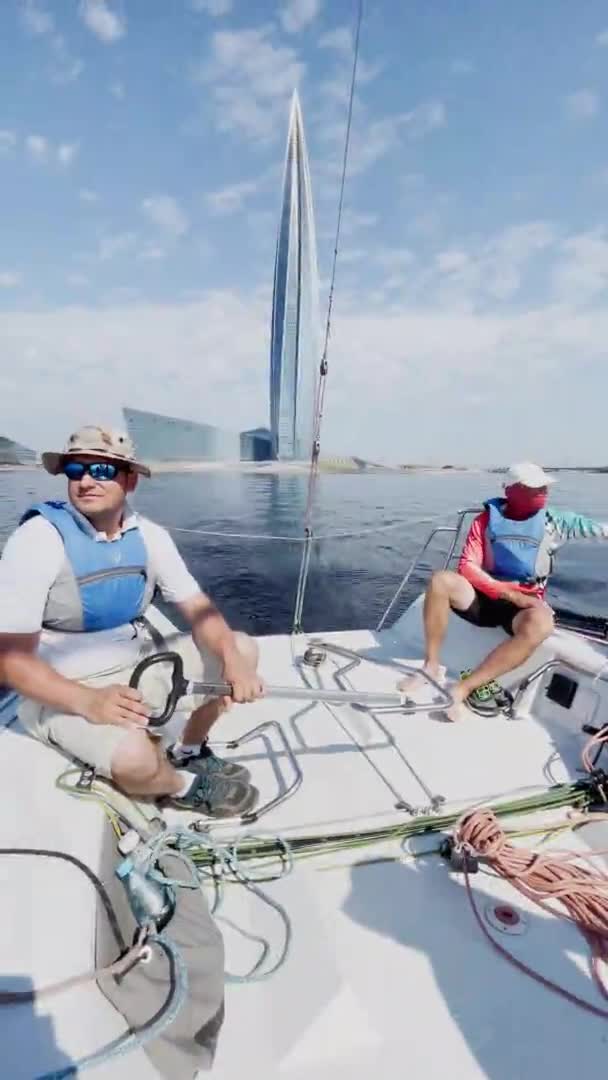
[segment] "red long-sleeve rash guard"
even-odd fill
[[[462,550],[458,565],[458,572],[478,591],[493,599],[500,599],[506,588],[512,589],[531,594],[542,596],[545,588],[537,586],[527,587],[514,583],[498,582],[486,568],[492,565],[490,544],[486,534],[489,522],[489,511],[485,510],[473,521]]]

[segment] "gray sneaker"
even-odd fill
[[[207,816],[219,818],[245,815],[252,811],[259,801],[259,792],[255,787],[237,779],[227,779],[214,772],[196,772],[196,778],[186,796],[170,798],[171,803],[178,808],[202,813]]]
[[[219,775],[226,779],[239,779],[244,782],[249,782],[251,774],[246,767],[236,762],[218,757],[207,744],[203,743],[200,748],[198,754],[175,754],[171,746],[167,751],[167,758],[175,768]]]

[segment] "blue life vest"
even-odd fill
[[[515,520],[504,517],[503,511],[506,501],[500,497],[488,501],[485,505],[489,512],[487,535],[490,542],[493,558],[493,566],[488,570],[497,580],[510,581],[531,585],[545,580],[551,570],[551,560],[547,550],[546,527],[546,512],[544,508],[525,520]]]
[[[42,623],[44,627],[63,631],[90,632],[111,629],[128,623],[143,613],[150,602],[155,584],[149,581],[147,551],[139,528],[129,529],[118,538],[111,541],[98,540],[88,532],[65,502],[48,502],[36,503],[22,516],[21,523],[39,514],[55,527],[63,540],[66,560],[49,593]]]

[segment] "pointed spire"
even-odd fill
[[[311,448],[315,384],[319,354],[319,288],[312,190],[299,94],[295,88],[291,101],[281,209],[275,266],[271,336],[270,386],[271,427],[276,455],[284,459],[309,458]]]

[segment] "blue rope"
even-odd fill
[[[293,852],[287,840],[280,836],[272,836],[281,849],[279,869],[272,873],[255,874],[242,868],[239,852],[240,840],[224,842],[215,839],[207,832],[206,842],[201,845],[201,836],[188,827],[180,827],[160,834],[145,842],[138,859],[138,866],[151,878],[169,886],[185,888],[200,888],[204,882],[210,882],[216,891],[210,914],[217,918],[223,899],[223,887],[226,880],[239,883],[279,915],[284,927],[284,943],[277,961],[268,969],[261,971],[271,949],[270,944],[263,938],[237,928],[243,935],[261,946],[261,954],[249,972],[242,976],[225,973],[225,982],[241,984],[262,981],[273,975],[286,961],[292,942],[292,927],[290,919],[284,907],[265,893],[259,883],[279,880],[291,872],[294,862]],[[153,868],[165,850],[179,855],[190,872],[191,880],[168,879]],[[208,867],[197,867],[188,853],[201,850],[202,845],[213,854],[213,863]],[[263,833],[246,836],[247,841],[266,839]],[[219,917],[226,924],[235,927],[223,914]]]
[[[237,878],[245,888],[278,914],[284,924],[284,941],[282,950],[278,958],[272,966],[264,971],[260,970],[270,951],[270,944],[263,939],[246,934],[252,940],[259,940],[262,944],[262,954],[249,972],[243,975],[237,975],[225,972],[225,979],[228,984],[244,984],[265,981],[277,972],[287,959],[291,945],[293,931],[291,921],[285,908],[251,881],[244,878]],[[224,916],[220,916],[224,921],[228,922]]]
[[[254,875],[243,870],[240,862],[238,841],[223,844],[215,841],[209,834],[208,847],[212,850],[215,860],[209,869],[202,867],[196,869],[202,879],[211,880],[215,891],[215,897],[212,912],[214,916],[238,931],[249,940],[257,942],[261,947],[261,954],[249,972],[243,975],[237,975],[225,972],[226,984],[245,984],[264,981],[272,976],[287,961],[293,934],[291,921],[285,908],[260,888],[259,883],[280,880],[293,870],[293,853],[287,840],[280,836],[273,837],[282,849],[280,870],[272,874]],[[269,969],[261,970],[270,952],[270,944],[263,938],[236,927],[226,916],[218,914],[223,898],[223,881],[224,877],[231,877],[279,915],[284,927],[284,941],[279,957]],[[247,835],[246,840],[264,839],[261,835]]]
[[[147,941],[158,944],[169,958],[172,964],[174,977],[170,995],[156,1020],[130,1033],[121,1035],[103,1048],[59,1070],[37,1076],[34,1080],[60,1080],[77,1075],[79,1071],[97,1066],[118,1058],[144,1046],[158,1037],[172,1024],[186,1000],[188,992],[188,976],[187,969],[180,953],[170,940],[161,934],[151,934]]]

